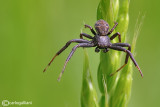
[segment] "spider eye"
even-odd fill
[[[100,26],[100,24],[95,24],[95,26]]]

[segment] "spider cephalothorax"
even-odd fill
[[[119,51],[122,51],[126,53],[126,55],[125,64],[116,71],[115,73],[119,71],[120,70],[127,64],[129,57],[130,57],[134,64],[138,69],[142,77],[143,77],[143,75],[140,69],[140,68],[134,58],[131,52],[131,46],[127,43],[120,43],[121,41],[121,37],[119,32],[118,32],[114,34],[110,37],[109,36],[113,31],[118,24],[119,23],[115,23],[115,24],[111,30],[109,32],[109,27],[108,23],[101,19],[102,20],[98,20],[95,25],[96,33],[94,30],[91,26],[87,25],[84,26],[87,28],[89,28],[94,35],[94,37],[91,36],[85,33],[81,33],[80,36],[81,39],[73,39],[67,42],[65,46],[60,49],[52,59],[44,70],[43,72],[45,72],[48,67],[52,63],[56,56],[57,56],[63,52],[70,44],[74,42],[78,43],[80,44],[78,44],[72,48],[72,50],[67,58],[62,71],[58,79],[59,81],[65,69],[66,65],[72,56],[74,52],[75,52],[77,48],[82,47],[87,48],[92,47],[96,47],[95,50],[95,52],[99,52],[101,48],[103,51],[104,52],[108,52],[110,48],[111,49]],[[110,41],[117,37],[118,35],[119,43],[111,43]],[[92,40],[89,40],[91,41],[83,39],[83,36]],[[127,49],[123,48],[125,47],[129,48]],[[114,73],[113,74],[110,75],[113,75]]]
[[[101,19],[102,20],[98,20],[95,25],[95,28],[98,34],[98,35],[103,36],[107,35],[107,34],[109,30],[109,24],[103,20]]]

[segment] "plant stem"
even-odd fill
[[[83,67],[84,65],[83,72],[83,78],[82,85],[81,100],[81,106],[84,107],[99,107],[97,99],[97,95],[92,79],[90,70],[89,66],[88,55],[86,49],[84,49],[84,63]]]
[[[129,96],[130,96],[130,93],[132,81],[132,66],[130,62],[131,61],[129,61],[127,66],[123,70],[111,77],[110,74],[118,69],[121,64],[121,55],[119,52],[115,51],[110,51],[112,52],[105,53],[101,52],[100,58],[100,62],[98,72],[98,82],[99,86],[102,96],[103,99],[106,99],[105,102],[106,105],[100,106],[103,107],[125,107],[122,105],[127,105]],[[122,37],[122,42],[126,41],[125,40],[126,35],[128,27],[129,17],[128,13],[129,5],[129,0],[101,0],[98,7],[97,12],[97,20],[102,19],[108,22],[111,28],[113,25],[113,24],[115,21],[119,23],[118,27],[114,30],[117,32],[120,32]],[[103,100],[100,100],[100,104],[104,102]],[[106,91],[105,86],[107,86],[107,90]],[[116,40],[112,42],[118,42]],[[125,91],[123,95],[122,91]],[[127,73],[126,74],[127,71],[131,71]],[[105,81],[105,85],[103,84]]]

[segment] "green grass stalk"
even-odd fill
[[[111,49],[111,52],[105,53],[101,52],[100,58],[100,62],[98,72],[98,81],[99,87],[101,91],[102,97],[101,99],[106,99],[104,104],[107,104],[100,107],[125,107],[122,105],[126,105],[128,102],[128,97],[125,96],[130,96],[130,93],[132,81],[132,64],[130,64],[130,60],[126,67],[118,73],[111,77],[110,74],[116,71],[121,65],[121,53],[116,51],[112,51]],[[97,12],[97,20],[102,19],[103,19],[109,23],[111,29],[112,26],[113,28],[114,22],[118,22],[119,23],[117,27],[113,33],[118,32],[120,32],[122,37],[122,42],[125,42],[125,39],[128,27],[129,17],[128,11],[129,7],[129,0],[101,0],[98,7]],[[125,94],[121,95],[122,91],[125,91]],[[125,71],[131,71],[127,74],[126,75]],[[105,87],[104,82],[106,83],[107,89],[107,91]],[[128,87],[122,88],[125,85],[129,85]],[[100,104],[104,102],[103,100],[100,100]],[[112,42],[118,42],[118,40],[116,40]],[[128,79],[128,80],[124,79],[122,78],[124,77]],[[122,74],[124,74],[124,76],[121,75],[121,72],[123,72]],[[121,104],[121,105],[119,104],[120,102]]]
[[[84,49],[84,60],[83,75],[82,87],[81,98],[81,106],[84,107],[99,107],[97,98],[97,94],[92,80],[91,72],[89,67],[89,63],[88,56],[86,49]]]
[[[82,107],[127,107],[131,93],[132,81],[133,68],[133,64],[131,60],[129,58],[128,64],[120,71],[111,77],[110,74],[114,72],[125,63],[121,61],[125,58],[126,54],[127,53],[120,52],[113,50],[111,50],[107,53],[100,52],[100,63],[98,69],[97,77],[99,89],[100,89],[101,97],[99,102],[98,104],[97,97],[97,93],[94,87],[94,86],[89,68],[88,56],[86,52],[86,50],[84,50],[84,62],[83,79],[81,97],[81,103]],[[100,0],[100,2],[97,9],[97,20],[102,19],[109,23],[110,27],[110,29],[114,26],[114,22],[118,22],[118,25],[112,34],[113,34],[117,32],[121,33],[122,43],[127,43],[126,40],[126,36],[128,28],[129,20],[129,12],[128,14],[129,6],[129,0]],[[139,24],[141,25],[137,26],[132,43],[131,48],[132,46],[132,51],[131,51],[134,55],[134,50],[138,34],[142,23]],[[111,42],[113,43],[117,43],[119,39],[116,39]]]

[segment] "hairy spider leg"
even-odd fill
[[[111,30],[109,31],[107,35],[110,35],[117,26],[118,24],[116,21],[115,24]]]
[[[93,39],[93,37],[88,34],[84,33],[80,33],[80,38],[83,39],[83,36],[90,39]]]
[[[68,41],[65,46],[61,48],[51,60],[48,65],[47,65],[43,71],[44,73],[50,65],[56,57],[57,56],[63,52],[70,44],[74,42],[79,43],[89,43],[89,41],[88,40],[80,39],[73,39],[69,41]]]
[[[66,66],[68,62],[76,50],[77,48],[82,47],[94,47],[94,44],[90,43],[81,43],[77,45],[72,48],[72,50],[66,60],[63,68],[62,71],[59,76],[57,80],[60,81],[61,77],[64,72]]]
[[[121,34],[118,32],[114,34],[110,37],[110,40],[112,40],[116,37],[118,36],[119,42],[121,42]]]
[[[109,46],[109,48],[114,49],[114,50],[123,51],[126,52],[128,54],[128,56],[130,56],[131,60],[133,61],[134,65],[137,67],[138,70],[138,69],[141,75],[141,77],[143,77],[143,75],[141,70],[136,61],[134,58],[131,52],[129,50],[126,49],[121,47],[120,45],[119,46],[114,46],[112,45],[112,46]],[[125,65],[123,65],[121,68],[118,69],[118,71],[116,71],[117,73],[119,70],[122,69],[127,63],[128,62],[128,59],[126,55]],[[122,44],[123,47],[125,44]],[[111,76],[115,73],[111,74]],[[119,43],[120,44],[120,43]]]
[[[92,34],[96,35],[96,33],[93,28],[89,25],[85,24],[85,28],[89,28],[91,30]]]

